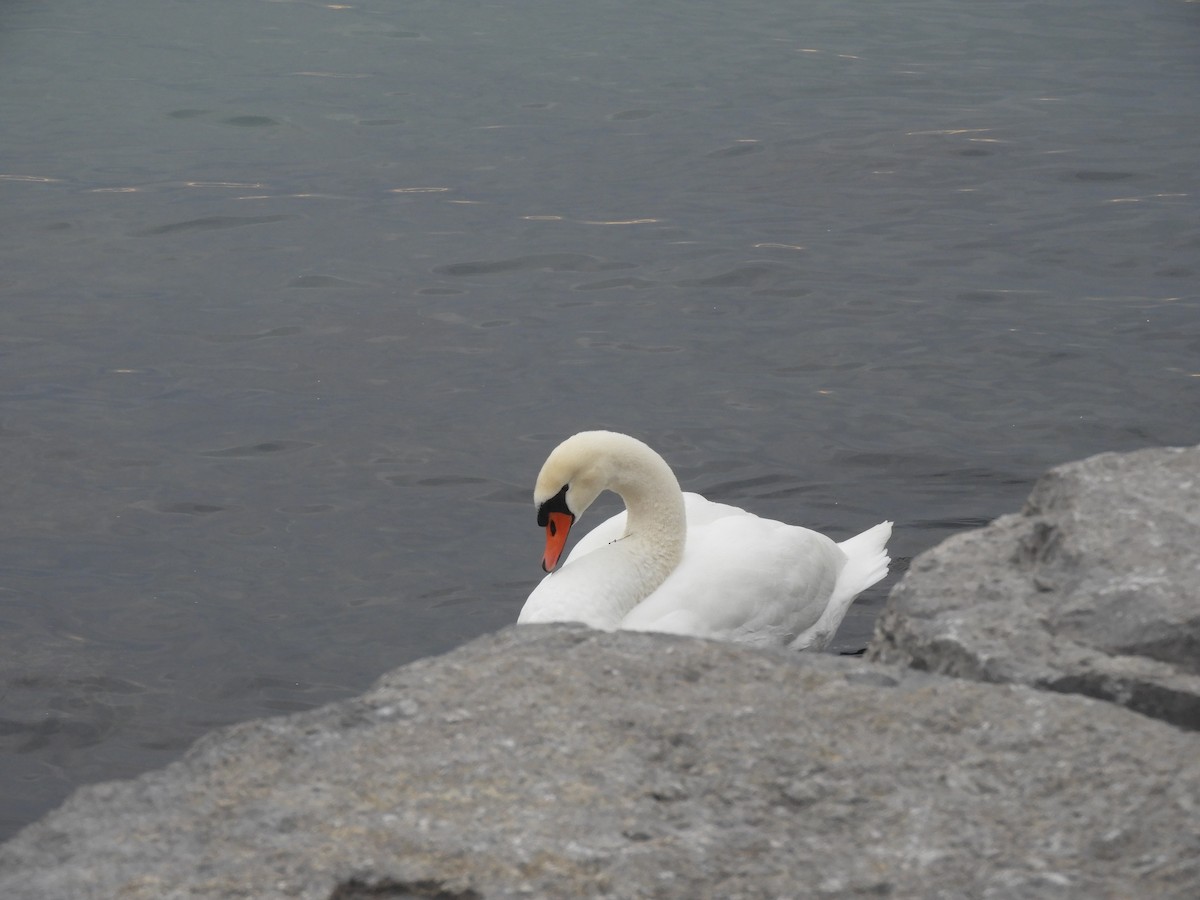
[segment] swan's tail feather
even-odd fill
[[[838,576],[829,601],[818,622],[797,637],[789,646],[794,650],[824,649],[833,637],[856,596],[888,575],[889,560],[886,545],[891,535],[893,523],[886,521],[838,544],[846,557],[846,562]]]
[[[891,535],[893,523],[886,521],[838,544],[847,557],[847,563],[840,574],[834,590],[834,597],[838,597],[840,590],[853,588],[853,596],[881,580],[887,575],[890,561],[886,545]]]

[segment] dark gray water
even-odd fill
[[[1200,4],[1173,0],[984,4],[950,0],[501,3],[9,0],[0,15],[0,836],[38,816],[81,782],[129,776],[174,758],[203,731],[234,720],[301,709],[362,689],[383,671],[512,622],[539,573],[541,542],[528,495],[541,460],[559,439],[581,428],[612,427],[639,435],[663,451],[689,489],[842,537],[892,517],[897,565],[950,534],[1016,508],[1042,469],[1095,452],[1200,441]],[[865,597],[842,629],[840,649],[863,646],[888,585]]]

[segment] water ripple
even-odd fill
[[[253,458],[268,454],[289,453],[310,448],[316,445],[312,442],[289,440],[276,440],[247,445],[242,445],[220,449],[201,451],[199,455],[208,457],[223,458]]]
[[[523,256],[504,259],[475,261],[451,264],[435,268],[434,273],[456,276],[471,276],[520,271],[562,271],[589,272],[633,268],[631,264],[618,263],[585,254],[543,254]]]
[[[209,216],[167,224],[133,232],[133,236],[153,236],[174,234],[183,232],[225,229],[272,223],[297,218],[293,215],[269,215],[265,216]]]

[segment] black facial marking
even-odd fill
[[[559,512],[574,516],[566,502],[566,495],[569,485],[564,485],[557,494],[540,505],[537,512],[537,521],[539,526],[546,527],[549,521],[549,514],[553,512]]]

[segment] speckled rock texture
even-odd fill
[[[993,682],[1016,682],[1109,700],[1187,729],[1200,729],[1200,448],[1144,450],[1127,454],[1103,454],[1051,470],[1036,485],[1022,513],[1001,517],[986,528],[957,535],[918,558],[891,594],[869,649],[869,658],[955,676]]]
[[[88,787],[0,848],[0,896],[9,900],[228,898],[459,898],[573,897],[668,898],[916,897],[923,898],[1192,898],[1200,896],[1200,736],[1115,705],[1075,695],[953,679],[904,668],[818,654],[789,654],[651,634],[594,632],[568,626],[515,627],[386,675],[369,693],[310,712],[226,728],[198,742],[182,761],[134,780]]]

